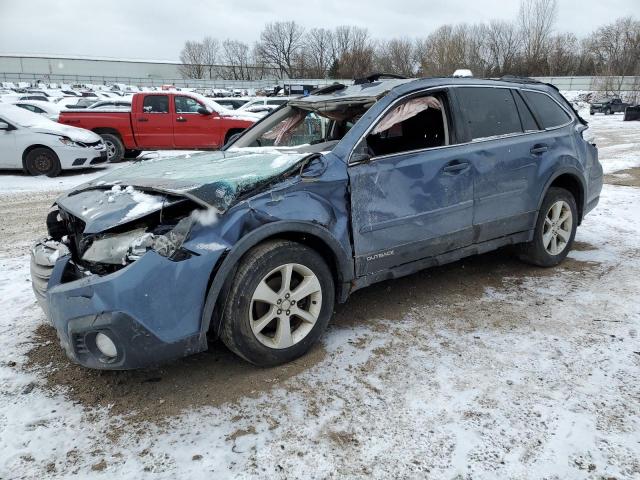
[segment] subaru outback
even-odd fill
[[[335,302],[345,302],[351,293],[368,285],[513,244],[524,260],[543,267],[558,265],[570,251],[577,227],[598,202],[603,175],[596,148],[582,137],[588,125],[553,86],[519,78],[492,80],[453,78],[405,79],[372,77],[351,85],[334,84],[283,105],[218,151],[143,162],[115,170],[58,197],[47,218],[48,236],[33,248],[31,266],[34,291],[69,357],[84,366],[103,369],[126,369],[153,365],[208,349],[209,339],[219,338],[240,357],[259,366],[277,365],[300,357],[318,340],[333,315]]]

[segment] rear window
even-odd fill
[[[510,90],[502,88],[466,87],[456,88],[456,93],[460,101],[463,117],[472,140],[477,140],[517,133],[523,133],[517,108]]]
[[[522,91],[527,101],[532,107],[544,129],[556,127],[564,124],[571,120],[571,118],[552,98],[545,94],[529,91]]]

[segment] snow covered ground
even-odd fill
[[[2,176],[0,182],[0,209],[34,196],[34,212],[20,211],[25,220],[22,231],[0,232],[11,244],[0,251],[0,479],[8,478],[305,478],[429,478],[440,479],[553,478],[640,479],[640,188],[605,185],[600,204],[579,227],[574,251],[560,267],[548,270],[525,266],[502,250],[359,291],[338,312],[320,347],[291,365],[261,371],[245,365],[221,347],[159,370],[136,372],[94,372],[67,363],[31,293],[26,245],[43,233],[47,201],[35,202],[44,190],[70,187],[70,180],[43,190],[38,179]],[[606,172],[640,166],[640,122],[622,122],[622,115],[589,117]]]

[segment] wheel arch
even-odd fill
[[[337,301],[345,302],[349,292],[348,286],[353,278],[353,261],[335,237],[325,228],[309,222],[299,221],[277,221],[260,227],[243,237],[214,267],[211,272],[201,321],[200,342],[206,342],[207,332],[213,327],[217,329],[220,319],[217,314],[216,306],[223,290],[229,287],[238,263],[245,253],[263,242],[276,239],[291,240],[308,246],[321,254],[323,258],[328,259],[327,263],[334,277]]]
[[[582,175],[578,169],[572,168],[565,168],[555,173],[546,183],[539,200],[538,205],[538,212],[550,187],[556,187],[563,188],[571,192],[575,199],[578,212],[578,225],[581,223],[584,215],[584,210],[586,195],[586,183]]]
[[[111,134],[117,136],[122,142],[123,140],[121,133],[116,129],[108,127],[98,127],[91,130],[98,135],[107,134]]]

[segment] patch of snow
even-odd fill
[[[199,243],[195,245],[195,248],[202,250],[213,251],[218,251],[227,248],[224,244],[219,243],[215,242],[210,242],[208,243]]]

